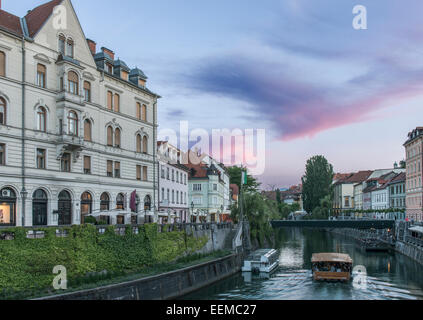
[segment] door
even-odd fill
[[[60,200],[58,204],[59,218],[59,225],[71,225],[71,201],[69,200]]]

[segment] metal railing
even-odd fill
[[[423,239],[419,239],[411,236],[406,236],[406,242],[410,244],[412,244],[416,246],[423,247]]]

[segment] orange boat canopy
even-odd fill
[[[325,262],[333,262],[348,263],[352,263],[352,259],[351,258],[348,254],[332,253],[321,253],[317,254],[313,254],[312,259],[312,263]]]

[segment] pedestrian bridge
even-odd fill
[[[270,222],[274,228],[341,228],[364,229],[391,229],[395,228],[395,220],[276,220]]]

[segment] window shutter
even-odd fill
[[[148,141],[146,136],[144,136],[143,139],[143,152],[146,153],[148,152]]]
[[[141,180],[141,166],[139,165],[136,166],[137,176],[137,180]]]
[[[115,94],[114,97],[114,110],[115,112],[119,112],[120,110],[119,100],[120,98],[118,94]]]
[[[84,84],[84,89],[89,90],[91,89],[91,86],[89,82],[87,81],[85,81]]]
[[[120,170],[120,162],[115,162],[115,170]]]
[[[141,119],[141,105],[142,104],[138,103],[136,105],[136,115],[137,119]]]
[[[91,122],[89,120],[85,120],[84,127],[84,140],[87,141],[91,141]]]
[[[37,71],[40,73],[45,74],[46,72],[46,67],[44,65],[40,64],[38,64],[37,67]]]
[[[113,171],[113,162],[109,160],[107,162],[107,171],[108,173],[112,173]]]
[[[112,110],[113,108],[113,95],[111,91],[108,91],[107,94],[107,106],[109,110]]]
[[[78,76],[75,72],[71,71],[68,74],[68,80],[73,82],[78,83]]]
[[[142,119],[143,121],[147,121],[147,109],[146,105],[143,105],[142,108]]]
[[[121,132],[119,128],[117,128],[115,132],[115,146],[120,147],[121,145]]]
[[[148,180],[147,173],[147,168],[145,165],[143,168],[143,177],[144,181],[147,181]]]
[[[90,170],[91,168],[91,158],[88,156],[84,156],[84,169],[86,169]]]
[[[112,127],[109,126],[107,129],[107,145],[109,146],[113,146],[113,131]]]
[[[142,149],[141,147],[142,143],[141,141],[141,137],[138,133],[136,141],[137,145],[137,153],[141,153],[142,152],[141,149]]]

